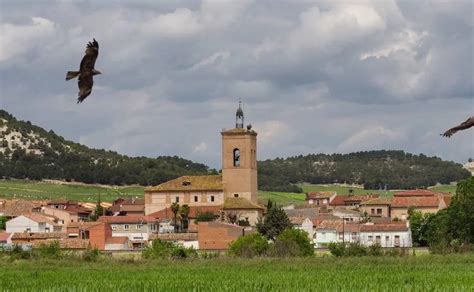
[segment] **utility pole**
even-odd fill
[[[343,230],[342,235],[343,233],[343,244],[345,247],[345,221],[344,217],[342,217],[343,225],[342,223]]]

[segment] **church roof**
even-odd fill
[[[263,207],[248,200],[244,198],[226,198],[224,202],[224,209],[264,209]]]
[[[168,181],[157,186],[148,187],[144,190],[148,192],[163,191],[223,191],[222,176],[218,175],[208,175],[206,176],[184,176]]]

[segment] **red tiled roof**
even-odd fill
[[[324,199],[324,198],[328,199],[334,195],[336,194],[336,192],[330,191],[321,191],[317,192],[308,192],[306,196],[306,200],[311,199]]]
[[[413,190],[410,190],[398,192],[394,193],[394,197],[418,197],[431,196],[435,196],[437,193],[434,192],[429,190],[423,189],[417,189]]]
[[[121,237],[107,237],[106,240],[106,244],[123,244],[127,242],[128,241],[128,237],[124,236],[119,236]]]
[[[342,219],[338,219],[340,220],[323,220],[319,225],[318,223],[317,229],[330,229],[335,230],[338,232],[349,232],[359,232],[360,228],[360,224],[356,223],[347,223],[349,222],[344,223],[344,227],[343,224]]]
[[[390,231],[408,231],[409,227],[408,228],[406,224],[394,223],[391,223],[387,224],[362,224],[360,230],[362,232],[371,232]]]
[[[346,202],[356,202],[358,201],[363,202],[369,200],[378,198],[380,196],[377,194],[369,194],[365,195],[354,195],[350,196],[344,195],[336,195],[336,197],[328,204],[332,206],[346,205]]]
[[[31,239],[35,240],[48,239],[62,239],[67,237],[67,233],[57,232],[42,232],[34,233],[23,232],[19,233],[14,233],[11,239],[13,240],[17,240],[21,239],[24,240]]]
[[[53,221],[55,217],[51,216],[48,216],[37,213],[29,213],[27,214],[23,214],[23,216],[28,218],[38,223],[47,223],[54,226],[61,226]]]
[[[409,207],[413,206],[414,207],[438,207],[439,205],[439,201],[438,197],[434,196],[432,197],[395,197],[393,198],[391,207]]]
[[[130,215],[126,216],[101,216],[98,220],[99,222],[112,223],[138,223],[142,222],[153,223],[157,221],[157,219],[151,216],[139,215]]]
[[[373,199],[360,203],[363,205],[391,205],[392,199],[390,198],[375,198],[377,199]]]
[[[446,205],[446,207],[449,207],[450,203],[451,203],[452,197],[451,195],[443,195],[443,199]]]
[[[221,215],[221,211],[224,207],[220,205],[216,206],[190,206],[189,218],[193,219],[196,218],[198,213],[203,213],[210,212],[217,216]],[[147,215],[161,220],[166,219],[170,219],[174,218],[174,213],[172,212],[170,207],[169,207],[162,210]]]
[[[60,245],[60,248],[65,249],[84,249],[88,247],[89,245],[89,240],[77,238],[66,238],[59,241]]]
[[[11,234],[11,233],[4,232],[0,232],[0,242],[5,242],[7,241]]]

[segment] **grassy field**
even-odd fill
[[[68,184],[56,184],[44,182],[38,182],[23,180],[0,180],[0,198],[12,198],[32,200],[35,199],[53,199],[66,198],[72,200],[90,202],[97,202],[100,194],[101,200],[110,202],[117,197],[122,197],[143,196],[143,187],[138,186],[128,187],[114,187],[100,186],[76,184],[72,185]]]
[[[96,185],[74,184],[57,184],[46,182],[39,182],[24,180],[0,180],[0,198],[15,198],[32,200],[35,199],[52,199],[65,198],[73,200],[91,202],[97,202],[99,195],[102,201],[110,202],[117,197],[142,197],[144,188],[140,186],[114,187]],[[304,193],[295,193],[277,192],[259,191],[259,201],[264,204],[270,199],[279,205],[284,206],[292,204],[298,205],[304,203],[305,197]],[[393,191],[386,192],[381,193],[377,190],[366,190],[362,188],[336,185],[322,185],[300,184],[304,192],[325,191],[335,191],[339,194],[348,194],[349,189],[353,189],[355,194],[360,194],[375,193],[383,195],[392,196]],[[456,185],[442,185],[430,188],[435,191],[448,192],[455,193]]]
[[[221,258],[209,260],[196,260],[126,261],[108,260],[91,263],[82,261],[50,260],[21,260],[0,262],[0,290],[43,291],[143,291],[147,290],[160,291],[471,291],[474,287],[474,255],[462,255],[436,256],[430,255],[401,258],[347,258],[319,257],[295,259],[243,259]]]

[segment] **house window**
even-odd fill
[[[357,240],[357,233],[356,232],[352,232],[351,235],[352,240],[355,240],[353,241]]]
[[[198,196],[194,196],[194,202],[198,202]]]
[[[399,247],[400,245],[400,236],[396,235],[395,234],[394,241],[394,245],[395,247]]]
[[[112,230],[115,231],[117,230],[117,225],[112,225]]]
[[[368,236],[368,241],[371,242],[373,241],[373,236],[371,235]]]
[[[380,214],[378,215],[382,214],[382,209],[380,208],[377,209],[377,214]]]
[[[129,225],[127,224],[124,225],[124,230],[128,230],[129,229]]]
[[[179,196],[175,197],[175,202],[178,203],[179,203],[179,197],[177,197]]]
[[[46,227],[45,230],[45,232],[50,232],[50,228],[48,227]]]
[[[375,209],[373,207],[371,210],[371,214],[375,214]]]
[[[214,202],[214,198],[215,200],[214,196],[211,196],[210,199],[211,202]]]
[[[239,196],[239,194],[234,194],[234,198],[238,198]]]
[[[237,148],[233,150],[233,166],[235,167],[239,167],[240,165],[240,150]]]
[[[385,241],[388,243],[390,240],[390,236],[385,236]]]
[[[376,236],[376,242],[377,244],[381,244],[381,236]]]
[[[141,225],[139,224],[136,225],[136,230],[140,230],[141,229]]]
[[[26,232],[31,232],[31,228],[26,228]]]

